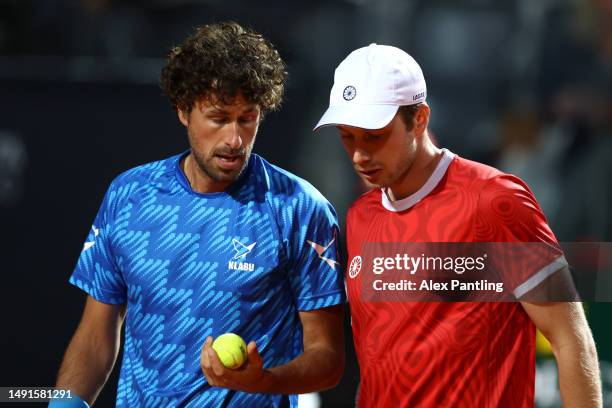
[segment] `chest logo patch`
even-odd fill
[[[254,242],[248,245],[243,244],[235,238],[232,241],[235,253],[232,259],[228,263],[228,269],[235,270],[254,271],[255,267],[253,263],[237,261],[246,257],[253,249],[257,242]]]

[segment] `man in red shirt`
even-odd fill
[[[556,239],[531,191],[520,179],[488,166],[461,158],[446,149],[440,149],[433,144],[428,133],[430,108],[426,102],[426,85],[421,69],[415,60],[403,51],[394,47],[373,44],[352,52],[336,69],[329,107],[314,130],[331,124],[338,128],[342,142],[357,173],[372,190],[360,197],[347,213],[348,266],[346,276],[355,346],[359,362],[361,381],[357,399],[360,407],[534,407],[536,326],[550,341],[558,364],[561,395],[565,406],[601,407],[602,401],[596,349],[580,303],[570,302],[532,302],[523,297],[568,266],[562,255],[531,271],[523,271],[511,289],[518,302],[415,302],[369,301],[363,292],[362,280],[369,272],[362,261],[364,243],[507,242],[556,243]]]

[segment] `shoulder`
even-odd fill
[[[259,171],[258,177],[262,183],[268,197],[277,206],[299,206],[302,210],[306,210],[310,207],[332,207],[329,202],[312,184],[288,171],[270,163],[259,156],[255,155],[256,167]]]
[[[277,166],[271,164],[259,156],[255,156],[255,167],[258,180],[258,190],[263,191],[265,200],[272,214],[275,221],[284,235],[295,228],[307,228],[313,225],[337,225],[337,215],[335,210],[326,198],[311,184],[305,180]]]
[[[484,185],[490,180],[505,174],[505,173],[494,167],[458,156],[455,156],[449,168],[449,173],[454,180],[460,180],[471,181],[471,183],[477,183]]]
[[[485,181],[479,192],[478,201],[480,210],[502,211],[507,205],[516,205],[525,204],[540,210],[534,195],[525,182],[518,177],[511,174],[502,173]]]
[[[174,174],[177,161],[179,160],[180,154],[168,158],[143,164],[129,169],[119,174],[111,183],[107,192],[107,199],[111,205],[123,201],[136,192],[142,190],[151,190],[167,182],[167,175]]]
[[[174,172],[177,160],[179,159],[180,155],[175,155],[168,158],[143,164],[129,169],[121,173],[114,179],[112,184],[117,185],[123,185],[133,183],[140,183],[142,184],[150,182],[157,179],[161,176],[170,172]]]
[[[511,195],[516,194],[516,197],[527,196],[533,197],[533,194],[525,182],[515,175],[505,173],[498,169],[488,165],[462,158],[457,156],[453,164],[450,169],[450,175],[455,183],[460,183],[465,180],[465,186],[470,188],[471,191],[477,194],[480,202],[494,199],[500,195]]]
[[[476,194],[477,206],[479,212],[484,212],[492,215],[503,216],[505,212],[513,212],[518,207],[526,205],[535,209],[540,210],[533,194],[525,182],[515,175],[505,173],[491,166],[458,157],[457,158],[453,167],[451,176],[454,182],[464,185],[468,188],[472,194]]]
[[[477,209],[476,235],[479,241],[502,242],[512,241],[525,242],[539,241],[548,242],[555,242],[556,238],[549,226],[545,216],[534,195],[524,181],[514,175],[501,172],[487,180],[479,191]]]
[[[475,210],[474,239],[481,242],[530,242],[535,241],[554,242],[556,239],[534,195],[525,182],[515,175],[505,173],[493,167],[458,157],[449,176],[451,182],[456,186],[460,186],[461,193],[472,197],[476,205]]]

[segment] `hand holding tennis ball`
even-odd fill
[[[244,340],[240,336],[233,333],[226,333],[217,337],[212,344],[212,348],[216,353],[221,363],[226,367],[230,369],[236,369],[241,367],[247,360],[247,346]]]
[[[259,352],[256,342],[252,341],[247,345],[238,335],[231,333],[226,333],[215,338],[207,336],[202,348],[200,359],[200,366],[208,384],[212,387],[219,387],[252,393],[268,392],[275,380],[269,371],[264,368],[263,359]]]

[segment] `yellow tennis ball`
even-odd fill
[[[247,346],[244,340],[239,336],[233,333],[226,333],[217,337],[212,344],[213,351],[214,349],[219,359],[224,366],[231,369],[236,369],[242,366],[247,359]]]

